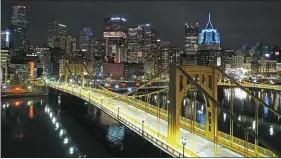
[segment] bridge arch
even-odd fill
[[[189,89],[185,94],[182,100],[181,105],[181,116],[188,119],[193,120],[196,122],[198,122],[205,127],[206,109],[207,100],[205,95],[201,92],[199,90],[193,89]]]
[[[75,80],[77,81],[75,82],[78,82],[79,85],[81,85],[81,87],[84,87],[85,80],[84,79],[84,65],[82,64],[68,64],[67,62],[66,67],[67,67],[65,71],[65,76],[64,81],[65,83],[69,82],[67,80],[69,76],[76,78]],[[76,80],[77,79],[78,79],[77,76],[79,76],[81,80],[81,81],[79,84],[78,80]]]

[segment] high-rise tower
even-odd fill
[[[27,51],[29,47],[28,30],[28,23],[27,10],[25,6],[13,6],[13,14],[11,22],[12,30],[13,49]]]
[[[203,29],[199,35],[198,44],[197,64],[202,65],[215,65],[220,66],[221,64],[221,55],[220,38],[220,34],[217,30],[213,28],[213,26],[211,22],[211,17],[209,13],[209,17],[208,22],[205,28],[206,29]]]
[[[119,17],[112,17],[110,18],[105,18],[104,21],[104,34],[103,36],[105,41],[106,49],[105,47],[106,56],[108,56],[114,59],[116,63],[119,63],[121,59],[121,57],[124,57],[125,52],[126,54],[125,48],[126,48],[127,30],[126,24],[127,20],[125,18]]]
[[[67,26],[63,24],[59,23],[56,21],[52,22],[54,23],[49,23],[48,26],[48,46],[53,48],[56,47],[58,48],[65,49],[66,44],[67,30]]]

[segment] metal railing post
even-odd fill
[[[258,124],[259,120],[258,122],[259,116],[259,102],[255,101],[255,105],[256,103],[255,108],[255,134],[258,135]],[[258,150],[258,141],[259,140],[255,139],[255,150],[256,156],[257,158]]]

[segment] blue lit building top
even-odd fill
[[[204,44],[208,46],[215,45],[220,45],[220,33],[218,33],[216,29],[214,29],[212,24],[211,21],[211,17],[209,12],[209,19],[207,24],[204,30],[203,28],[201,32],[199,35],[198,44],[200,45]]]
[[[89,33],[89,36],[94,36],[93,32],[91,30]]]

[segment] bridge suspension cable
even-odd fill
[[[134,89],[133,90],[122,94],[118,93],[117,96],[113,97],[115,98],[121,96],[130,96],[128,95],[140,89],[141,88],[142,88],[148,84],[153,80],[163,73],[168,70],[168,67],[167,67],[158,74],[153,77],[145,83],[142,85]],[[96,82],[99,87],[103,89],[112,93],[113,93],[112,91],[104,87],[92,76],[87,68],[83,62],[83,65],[85,69],[89,75],[92,80],[94,80],[94,82]],[[164,89],[150,93],[150,94],[154,94],[155,93],[165,91],[166,88],[164,88]],[[136,97],[141,97],[146,95],[135,95],[137,96],[133,96]]]
[[[167,71],[169,67],[166,67],[166,68],[161,71],[161,72],[154,76],[149,80],[145,82],[145,83],[138,87],[133,89],[133,90],[125,93],[123,93],[128,95],[140,89],[141,88],[145,87],[147,85],[153,80],[158,77],[163,73]]]

